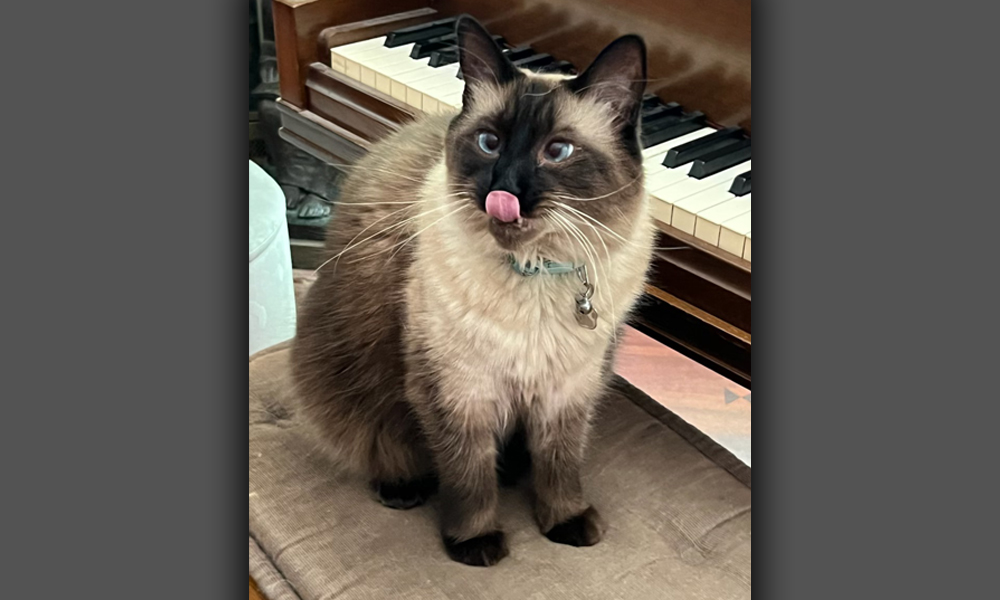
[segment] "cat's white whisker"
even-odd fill
[[[595,266],[594,279],[593,283],[596,288],[599,284],[600,274],[597,268],[596,251],[592,253],[588,245],[588,241],[581,231],[560,213],[552,212],[552,216],[559,220],[564,226],[564,230],[572,236],[587,256],[587,260]]]
[[[643,179],[644,175],[645,174],[641,173],[637,177],[624,185],[620,188],[612,192],[599,196],[591,198],[580,198],[563,194],[553,194],[553,197],[556,197],[560,199],[579,202],[588,202],[606,199],[617,194],[634,185]]]
[[[409,224],[422,217],[451,207],[459,202],[455,201],[410,217],[383,229],[356,243],[350,243],[345,249],[322,264],[314,273],[317,273],[331,262],[336,261],[339,266],[339,259],[348,252],[355,249],[372,240],[388,232],[404,228]],[[408,207],[396,212],[401,212],[408,209]],[[366,230],[371,227],[370,225]],[[385,218],[379,220],[384,220]]]
[[[598,265],[598,268],[603,267],[604,272],[609,284],[613,284],[611,275],[608,271],[612,263],[611,253],[607,245],[604,240],[604,237],[596,227],[587,221],[582,221],[592,229],[600,242],[603,248],[607,262],[603,265]],[[555,203],[566,209],[588,218],[598,224],[604,226],[601,222],[573,208],[560,203]],[[613,294],[609,293],[607,296],[611,307],[612,315],[612,319],[616,318],[617,312]],[[614,343],[617,344],[617,330],[613,329],[612,334]],[[598,290],[599,296],[603,290]],[[624,241],[624,238],[620,238]]]
[[[458,208],[438,219],[403,242],[375,252],[365,257],[352,261],[353,264],[393,250],[397,250],[387,259],[390,261],[402,247],[418,237],[432,227],[449,217],[461,211],[469,208],[468,204],[462,204]],[[447,204],[427,212],[435,212],[439,210],[453,207],[453,204]],[[427,213],[413,217],[415,218],[426,216]]]
[[[345,164],[327,163],[328,165],[337,169],[343,169],[364,170],[389,175],[417,183],[422,183],[422,181],[416,178],[406,176],[399,172],[372,166],[365,164]]]
[[[329,264],[332,261],[336,260],[337,264],[335,266],[334,271],[336,271],[339,264],[339,260],[342,255],[353,247],[354,242],[362,235],[378,223],[407,210],[408,210],[408,206],[392,212],[373,222],[363,229],[350,241],[342,252],[326,261],[314,271],[314,275],[319,273],[319,271]]]
[[[597,219],[579,210],[558,201],[553,201],[553,204],[565,210],[569,211],[574,215],[581,217],[598,225],[616,238],[624,243],[631,243],[627,239],[616,232]]]

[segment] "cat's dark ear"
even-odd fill
[[[502,85],[516,78],[518,72],[486,30],[480,23],[470,16],[462,16],[456,24],[456,33],[458,40],[460,66],[466,85],[465,95],[467,100],[470,93],[470,83],[493,84]]]
[[[642,98],[646,87],[647,71],[647,52],[643,39],[635,35],[627,35],[616,40],[606,47],[584,73],[569,83],[570,88],[576,93],[610,106],[616,119],[620,119],[630,125],[637,125],[639,118]]]

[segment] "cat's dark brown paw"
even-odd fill
[[[436,479],[431,477],[410,481],[386,482],[377,482],[373,484],[380,503],[389,508],[397,510],[408,510],[422,506],[437,490],[438,485]]]
[[[589,547],[598,544],[603,536],[605,526],[598,512],[594,508],[590,508],[582,514],[556,526],[545,534],[548,539],[555,543],[577,547]]]
[[[499,531],[464,542],[456,542],[452,539],[445,537],[444,541],[448,554],[452,560],[472,567],[490,567],[495,565],[510,554],[504,533]]]

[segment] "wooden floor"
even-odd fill
[[[740,386],[635,330],[629,329],[615,368],[618,374],[665,406],[680,417],[729,450],[749,466],[751,462],[751,408],[750,391]]]
[[[266,600],[263,596],[258,590],[251,577],[249,580],[249,600]]]

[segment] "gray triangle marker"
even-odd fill
[[[751,402],[751,396],[749,393],[744,399],[749,403]]]
[[[740,396],[733,392],[727,389],[725,393],[726,404],[728,405],[733,403],[740,399]]]

